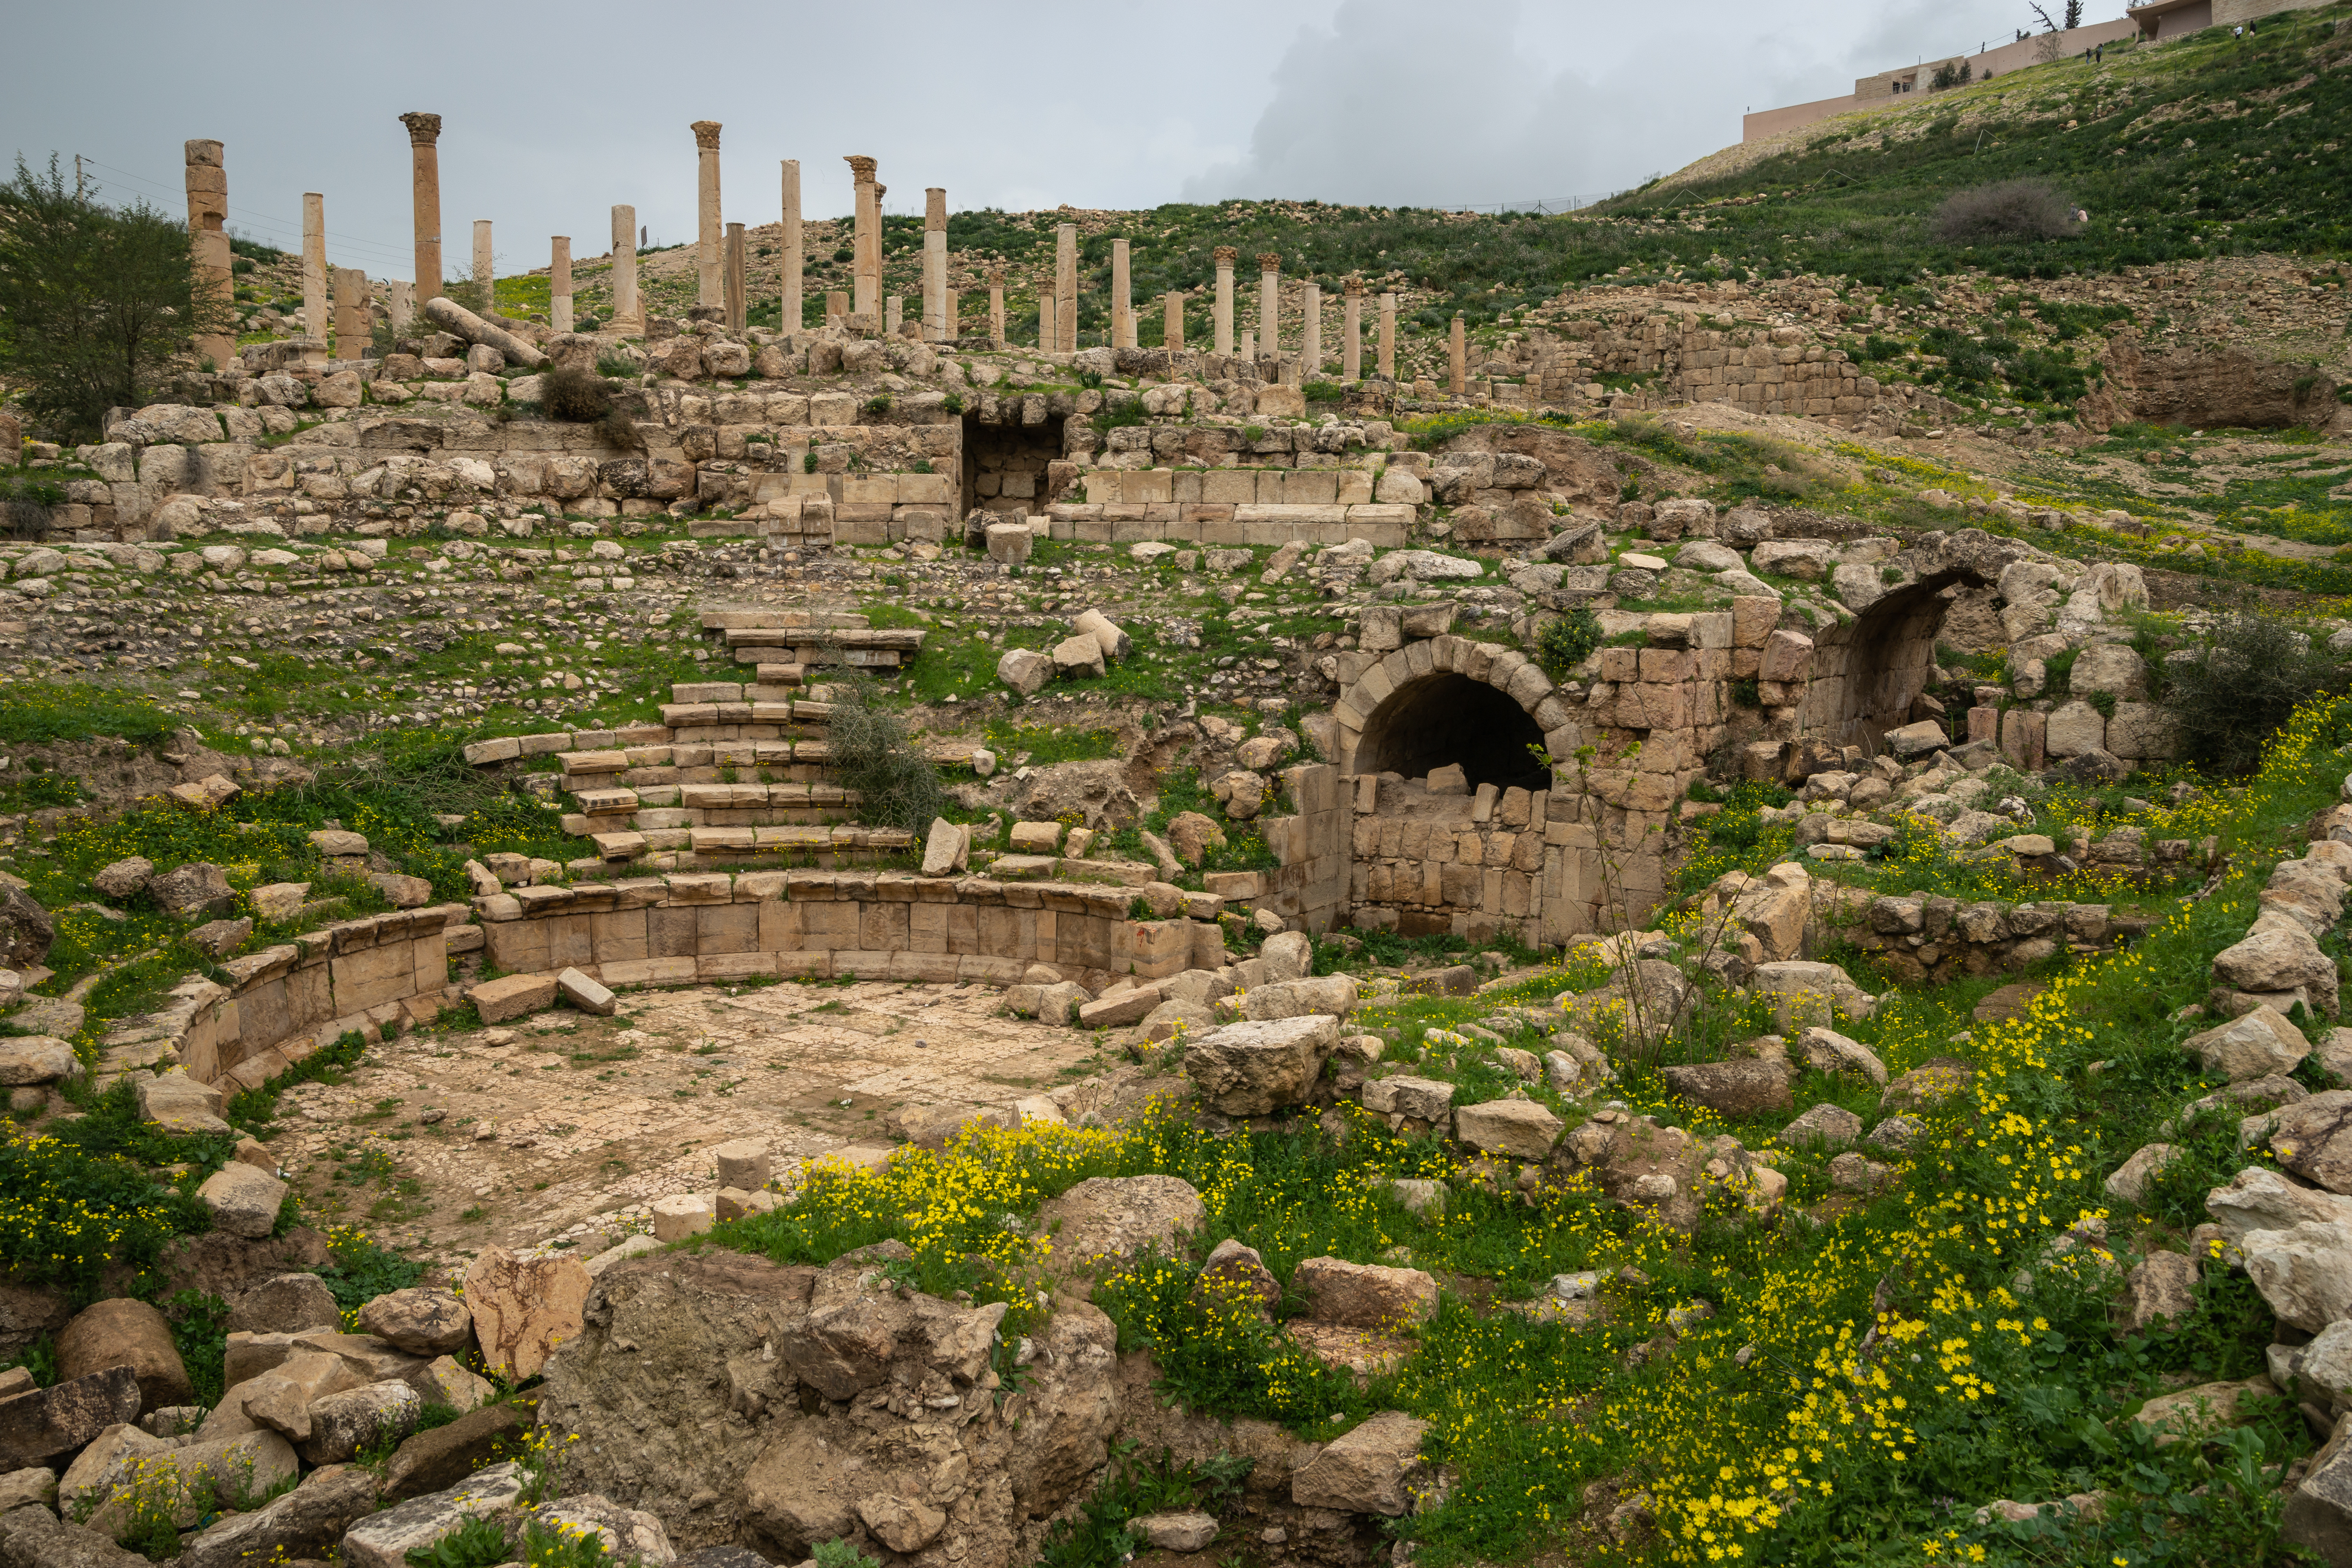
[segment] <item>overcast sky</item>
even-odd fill
[[[2013,0],[1682,0],[1637,6],[1572,0],[1193,0],[1186,5],[911,0],[885,7],[716,1],[652,8],[593,0],[333,5],[117,0],[102,8],[30,5],[9,17],[10,87],[0,98],[0,154],[85,156],[106,195],[184,210],[182,143],[195,136],[225,142],[232,228],[291,247],[299,243],[301,193],[323,192],[331,262],[383,277],[410,274],[409,150],[400,111],[440,112],[444,252],[453,270],[468,253],[471,219],[492,218],[500,271],[544,266],[549,235],[567,233],[582,257],[606,249],[612,204],[632,202],[656,243],[692,237],[697,118],[721,121],[725,216],[756,225],[779,215],[779,159],[799,158],[809,217],[848,211],[847,153],[877,156],[890,212],[920,212],[924,186],[943,184],[954,207],[1131,207],[1244,195],[1453,206],[1608,193],[1738,141],[1742,111],[1850,92],[1853,77],[2009,37],[2032,14]],[[2093,0],[2092,20],[2121,14],[2121,0]]]

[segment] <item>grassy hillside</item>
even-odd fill
[[[2340,144],[2352,132],[2352,4],[2266,21],[2254,39],[2232,42],[2224,28],[2158,48],[2111,50],[2101,66],[2064,60],[1922,99],[1905,109],[1826,122],[1780,154],[1739,168],[1739,156],[1720,157],[1577,215],[1496,216],[1292,202],[1168,205],[1145,212],[959,212],[950,221],[950,247],[961,257],[1000,257],[1014,268],[1014,291],[1050,259],[1055,224],[1079,224],[1085,331],[1103,330],[1113,237],[1130,238],[1137,298],[1206,283],[1217,245],[1236,246],[1240,284],[1254,288],[1259,252],[1280,253],[1286,271],[1335,281],[1350,272],[1406,291],[1409,327],[1438,331],[1458,309],[1474,327],[1604,277],[1759,278],[1812,271],[1887,287],[1973,266],[2010,277],[2047,277],[2262,250],[2339,258],[2352,249]],[[1967,248],[1936,242],[1927,221],[1951,191],[2028,175],[2050,179],[2094,215],[2082,235],[2060,240]],[[919,271],[920,219],[886,218],[887,260],[893,282]],[[1159,341],[1159,313],[1145,311],[1141,339]],[[1206,329],[1206,300],[1196,300],[1197,332]]]

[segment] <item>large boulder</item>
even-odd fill
[[[270,1236],[289,1190],[287,1184],[252,1165],[232,1160],[198,1186],[196,1196],[211,1213],[215,1226],[232,1235],[253,1239]]]
[[[330,1288],[315,1274],[297,1272],[274,1276],[246,1290],[233,1301],[226,1327],[228,1332],[299,1332],[312,1329],[341,1330],[341,1312]]]
[[[2334,1089],[2313,1095],[2276,1110],[2270,1147],[2285,1170],[2338,1194],[2352,1194],[2352,1090]]]
[[[859,1505],[882,1496],[920,1500],[952,1515],[967,1568],[1009,1568],[1035,1560],[1045,1519],[1089,1485],[1105,1461],[1118,1411],[1115,1328],[1096,1308],[1066,1298],[1031,1342],[1019,1387],[999,1392],[990,1357],[1002,1307],[967,1308],[903,1290],[864,1259],[820,1270],[718,1252],[630,1258],[600,1275],[583,1331],[549,1362],[538,1415],[550,1433],[582,1439],[566,1449],[566,1482],[657,1515],[677,1550],[746,1543],[773,1561],[801,1561],[815,1543],[867,1530]]]
[[[323,1560],[341,1542],[346,1530],[376,1511],[376,1479],[364,1469],[349,1466],[330,1466],[313,1471],[298,1487],[249,1512],[232,1514],[183,1542],[178,1568],[234,1568],[286,1558]]]
[[[1211,1108],[1228,1116],[1261,1115],[1304,1104],[1327,1057],[1338,1047],[1338,1019],[1326,1014],[1280,1019],[1235,1023],[1186,1043],[1182,1068]]]
[[[1481,1152],[1530,1161],[1541,1161],[1548,1158],[1565,1123],[1539,1101],[1507,1099],[1457,1108],[1454,1112],[1455,1137]]]
[[[81,1449],[107,1427],[136,1420],[142,1406],[136,1373],[130,1366],[119,1365],[79,1377],[63,1380],[47,1388],[0,1401],[0,1473],[44,1465]]]
[[[2233,1083],[2288,1072],[2312,1050],[2307,1039],[2286,1017],[2264,1004],[2221,1026],[2190,1036],[2181,1047],[2199,1058],[2209,1071],[2219,1073]]]
[[[461,1351],[472,1338],[473,1321],[465,1299],[453,1290],[419,1286],[377,1296],[361,1307],[359,1328],[412,1353],[430,1356]]]
[[[2352,1317],[2352,1231],[2334,1224],[2304,1222],[2283,1230],[2252,1230],[2238,1239],[2249,1276],[2274,1313],[2283,1321],[2314,1334],[2339,1319]]]
[[[192,1402],[194,1388],[177,1348],[169,1321],[158,1309],[143,1301],[124,1298],[100,1301],[80,1312],[58,1334],[55,1344],[59,1379],[71,1380],[114,1368],[128,1368],[137,1381],[142,1408],[149,1410]]]
[[[2352,1198],[2305,1186],[2272,1170],[2257,1166],[2240,1170],[2227,1185],[2209,1192],[2206,1209],[2220,1226],[2225,1240],[2239,1245],[2252,1231],[2285,1230],[2307,1223],[2341,1227],[2352,1235]]]
[[[2332,1017],[2336,1011],[2338,981],[2334,961],[2322,950],[2309,931],[2284,915],[2264,914],[2244,939],[2216,954],[2211,968],[2217,980],[2237,990],[2255,994],[2300,996],[2310,1009]]]
[[[501,1247],[490,1246],[478,1254],[465,1276],[463,1297],[488,1369],[518,1381],[540,1373],[557,1346],[579,1336],[591,1280],[580,1260],[567,1256],[520,1259]]]
[[[1207,1210],[1196,1188],[1181,1179],[1162,1173],[1125,1177],[1094,1177],[1079,1183],[1039,1206],[1036,1219],[1041,1231],[1050,1237],[1055,1263],[1065,1268],[1089,1269],[1101,1261],[1129,1258],[1150,1247],[1168,1256],[1176,1250],[1181,1237],[1202,1225]]]
[[[143,1513],[168,1505],[175,1526],[185,1530],[248,1496],[264,1496],[299,1473],[294,1448],[276,1432],[249,1432],[180,1446],[142,1468],[137,1486],[121,1485],[88,1517],[90,1526],[121,1538]],[[116,1479],[127,1483],[132,1479],[128,1469]]]
[[[1832,1026],[1843,1017],[1869,1017],[1876,1003],[1841,967],[1824,963],[1791,960],[1758,964],[1748,983],[1756,994],[1771,998],[1779,1031],[1785,1034],[1808,1025]]]
[[[1302,1508],[1398,1517],[1409,1511],[1416,1500],[1415,1480],[1421,1468],[1420,1447],[1429,1423],[1392,1410],[1376,1415],[1323,1447],[1311,1462],[1292,1473],[1291,1501]]]

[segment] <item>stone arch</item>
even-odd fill
[[[1886,731],[1908,722],[1911,706],[1925,689],[1939,632],[1951,602],[1969,588],[1991,588],[2005,564],[2033,552],[2015,542],[1970,529],[1950,536],[1930,536],[1918,549],[1898,555],[1893,563],[1916,575],[1864,605],[1852,620],[1816,631],[1811,677],[1799,711],[1798,733],[1837,745],[1858,745],[1874,755]]]
[[[1449,635],[1409,644],[1366,668],[1336,708],[1338,761],[1344,774],[1395,773],[1416,777],[1451,763],[1462,763],[1473,787],[1481,783],[1542,788],[1548,781],[1525,747],[1539,743],[1555,761],[1571,755],[1579,737],[1569,710],[1540,668],[1516,651]]]

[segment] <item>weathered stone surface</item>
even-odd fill
[[[1749,983],[1755,992],[1772,997],[1778,1026],[1783,1034],[1809,1024],[1833,1026],[1839,1016],[1868,1017],[1875,1003],[1839,966],[1817,962],[1791,960],[1758,964]]]
[[[107,1427],[136,1420],[142,1405],[137,1376],[130,1366],[115,1366],[0,1402],[0,1472],[37,1466],[79,1450]]]
[[[2156,1447],[2214,1433],[2252,1418],[2256,1401],[2276,1397],[2278,1392],[2266,1376],[2259,1376],[2238,1382],[2210,1383],[2149,1399],[2132,1419],[2154,1433]]]
[[[235,906],[236,895],[220,866],[206,862],[190,862],[148,880],[147,889],[165,912],[183,919],[198,914],[227,914]]]
[[[2278,1012],[2265,1004],[2224,1025],[2193,1035],[2183,1042],[2183,1049],[2200,1058],[2209,1070],[2223,1075],[2232,1083],[2289,1071],[2312,1049],[2300,1030]]]
[[[945,1514],[919,1501],[895,1494],[875,1494],[861,1500],[857,1505],[858,1518],[882,1544],[894,1552],[911,1553],[929,1543],[946,1525]]]
[[[1358,1000],[1358,984],[1352,976],[1329,975],[1261,984],[1250,988],[1238,998],[1244,1019],[1261,1022],[1326,1015],[1339,1018],[1353,1011]]]
[[[2287,1230],[2305,1222],[2340,1226],[2352,1233],[2352,1199],[2303,1185],[2272,1170],[2254,1165],[2239,1171],[2228,1184],[2209,1193],[2206,1202],[2208,1212],[2221,1226],[2224,1239],[2237,1245],[2252,1231]]]
[[[1848,1037],[1822,1026],[1804,1028],[1796,1039],[1791,1053],[1794,1058],[1811,1069],[1827,1073],[1847,1073],[1862,1077],[1883,1088],[1889,1079],[1885,1063],[1872,1050]]]
[[[227,1332],[297,1332],[311,1329],[341,1330],[341,1311],[331,1291],[315,1273],[294,1272],[274,1276],[249,1288],[233,1301],[226,1327]]]
[[[1444,1121],[1450,1114],[1456,1088],[1455,1084],[1403,1074],[1369,1080],[1363,1087],[1361,1102],[1366,1110],[1380,1114],[1398,1114],[1430,1123]]]
[[[1052,1237],[1052,1258],[1061,1267],[1087,1268],[1101,1260],[1129,1258],[1152,1245],[1164,1254],[1176,1252],[1179,1236],[1196,1228],[1205,1217],[1205,1206],[1197,1190],[1182,1179],[1160,1173],[1128,1177],[1095,1177],[1081,1182],[1038,1206],[1038,1229]]]
[[[669,1568],[676,1561],[676,1553],[658,1517],[642,1510],[624,1508],[599,1493],[587,1493],[565,1497],[543,1507],[542,1516],[571,1531],[595,1536],[604,1545],[612,1562],[634,1564],[638,1568]]]
[[[1863,1118],[1833,1103],[1824,1102],[1816,1105],[1794,1119],[1783,1128],[1779,1140],[1786,1146],[1798,1147],[1809,1142],[1818,1142],[1832,1148],[1843,1147],[1860,1137],[1863,1130]]]
[[[576,968],[566,967],[556,975],[557,989],[566,1001],[578,1010],[593,1016],[609,1016],[617,1009],[617,999],[611,990]]]
[[[2281,1517],[2278,1539],[2284,1543],[2310,1552],[2330,1568],[2352,1562],[2352,1414],[2341,1418],[2328,1442],[2315,1455],[2302,1479],[2290,1493]]]
[[[174,1521],[182,1530],[194,1527],[208,1514],[241,1497],[266,1493],[299,1472],[294,1448],[277,1432],[259,1431],[200,1441],[142,1458],[136,1491],[126,1485],[89,1516],[89,1526],[119,1538],[127,1532],[142,1508],[163,1506],[168,1499]],[[128,1483],[133,1479],[127,1471],[120,1479]]]
[[[215,1226],[234,1236],[257,1239],[270,1235],[289,1190],[287,1184],[269,1174],[240,1162],[230,1162],[205,1180],[198,1188],[196,1195],[211,1213]]]
[[[475,1409],[441,1426],[415,1434],[401,1444],[385,1468],[383,1489],[384,1499],[396,1501],[454,1487],[492,1458],[502,1441],[530,1429],[531,1407],[515,1403],[502,1402]]]
[[[553,1005],[557,992],[557,982],[551,975],[515,974],[480,983],[472,987],[467,996],[475,1005],[484,1025],[506,1022]]]
[[[1455,1137],[1482,1152],[1533,1161],[1547,1159],[1565,1123],[1544,1105],[1535,1100],[1506,1099],[1457,1108],[1454,1112]]]
[[[15,1470],[0,1476],[0,1513],[28,1506],[55,1507],[58,1499],[59,1479],[55,1471],[45,1466]]]
[[[43,1085],[81,1076],[83,1068],[69,1042],[52,1037],[37,1035],[0,1037],[0,1089]]]
[[[1412,1483],[1420,1464],[1419,1449],[1428,1424],[1396,1411],[1379,1413],[1324,1447],[1309,1464],[1293,1472],[1291,1492],[1296,1506],[1398,1517],[1408,1511],[1415,1500]]]
[[[1017,648],[1007,651],[1000,659],[997,666],[997,678],[1024,696],[1034,695],[1053,679],[1055,668],[1054,659],[1048,655],[1035,650]]]
[[[2142,1332],[2161,1321],[2184,1318],[2195,1309],[2194,1288],[2199,1275],[2196,1261],[2182,1253],[2155,1252],[2133,1268],[2127,1278],[2121,1310],[2122,1327],[2126,1333]]]
[[[1152,1549],[1180,1553],[1202,1552],[1215,1541],[1219,1528],[1215,1517],[1203,1511],[1191,1510],[1147,1514],[1131,1519],[1126,1527],[1141,1537]]]
[[[136,1379],[142,1409],[187,1404],[193,1397],[193,1387],[165,1317],[155,1307],[136,1300],[121,1298],[99,1301],[77,1315],[57,1337],[55,1347],[60,1382],[79,1379],[116,1368],[128,1368]]]
[[[1307,1316],[1318,1321],[1387,1332],[1427,1321],[1438,1310],[1439,1290],[1434,1276],[1413,1268],[1357,1264],[1329,1257],[1303,1259],[1294,1273],[1292,1286],[1308,1300]]]
[[[1280,1283],[1265,1265],[1259,1252],[1234,1237],[1227,1237],[1211,1250],[1194,1287],[1192,1299],[1214,1305],[1233,1300],[1250,1304],[1262,1315],[1269,1316],[1279,1305],[1282,1294]]]
[[[131,857],[110,863],[91,876],[91,887],[106,899],[119,901],[134,896],[142,889],[154,870],[153,862],[142,857]]]
[[[457,1352],[464,1348],[472,1336],[472,1317],[464,1299],[452,1290],[427,1287],[415,1287],[377,1296],[362,1306],[358,1321],[360,1328],[410,1353],[431,1356]]]
[[[351,1458],[359,1449],[407,1436],[416,1426],[424,1404],[417,1391],[402,1382],[384,1381],[348,1390],[315,1401],[310,1408],[310,1434],[297,1446],[305,1461],[313,1465],[338,1463]]]
[[[1974,1078],[1974,1066],[1957,1057],[1937,1057],[1921,1063],[1888,1082],[1881,1098],[1881,1110],[1891,1112],[1930,1109],[1954,1100],[1969,1089]]]
[[[1791,1109],[1793,1105],[1788,1072],[1780,1061],[1745,1058],[1669,1067],[1664,1070],[1669,1089],[1686,1101],[1727,1115],[1748,1116]]]
[[[2352,1194],[2352,1090],[2332,1089],[2276,1110],[2270,1146],[2285,1170],[2338,1194]]]
[[[486,1367],[518,1382],[541,1371],[556,1346],[579,1336],[584,1303],[591,1281],[580,1261],[568,1257],[545,1257],[523,1261],[499,1246],[490,1246],[478,1254],[465,1274],[464,1295]]]
[[[2273,994],[2304,990],[2315,1010],[2332,1016],[2336,1009],[2338,984],[2334,961],[2321,950],[2308,931],[2274,917],[2264,917],[2246,937],[2216,954],[2211,966],[2217,981],[2236,989],[2256,994]]]
[[[2145,1197],[2149,1184],[2158,1173],[2179,1155],[2181,1151],[2170,1144],[2158,1142],[2146,1145],[2134,1152],[2105,1183],[2105,1190],[2110,1197],[2118,1201],[2137,1204]]]
[[[2251,1280],[2281,1320],[2315,1333],[2335,1321],[2352,1316],[2352,1232],[2331,1223],[2303,1222],[2283,1230],[2252,1230],[2237,1239]]]
[[[299,1486],[253,1511],[227,1517],[184,1542],[179,1568],[237,1568],[278,1558],[324,1560],[341,1540],[345,1531],[374,1511],[376,1500],[375,1478],[357,1467],[333,1466],[313,1471]]]
[[[145,1558],[123,1549],[100,1532],[63,1521],[44,1508],[18,1508],[0,1515],[0,1568],[151,1568]]]
[[[407,1552],[427,1547],[461,1527],[467,1519],[513,1505],[521,1496],[524,1481],[520,1464],[510,1461],[486,1468],[447,1490],[417,1497],[358,1521],[347,1531],[341,1545],[344,1568],[407,1568]]]
[[[1208,1104],[1226,1116],[1260,1115],[1304,1103],[1310,1087],[1339,1039],[1338,1019],[1326,1014],[1276,1020],[1235,1023],[1186,1043],[1182,1068]]]
[[[232,1384],[199,1432],[208,1438],[257,1426],[274,1429],[299,1442],[310,1435],[310,1407],[319,1399],[376,1380],[331,1352],[299,1348],[278,1364]]]

